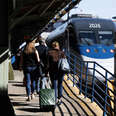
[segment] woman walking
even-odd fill
[[[35,97],[34,94],[35,89],[36,89],[35,85],[36,77],[36,73],[37,65],[39,64],[40,60],[38,52],[35,47],[35,40],[31,41],[32,40],[28,40],[27,42],[26,40],[26,45],[21,55],[20,66],[20,70],[21,68],[23,69],[24,77],[26,81],[26,89],[27,97],[28,95],[27,101],[29,101]]]
[[[55,90],[55,94],[56,102],[57,104],[61,104],[61,100],[63,88],[62,84],[64,77],[64,71],[63,73],[60,69],[59,71],[58,64],[58,62],[60,58],[64,58],[66,57],[63,51],[60,50],[60,47],[58,42],[56,41],[52,43],[52,50],[51,48],[48,52],[47,58],[48,58],[47,66],[48,64],[47,68],[48,66],[48,70],[50,77],[52,85],[52,88],[56,89]]]

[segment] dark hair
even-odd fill
[[[33,35],[26,35],[24,38],[24,40],[28,43],[33,41],[34,40]]]

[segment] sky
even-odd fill
[[[110,18],[110,19],[114,16],[116,16],[116,0],[81,0],[81,2],[75,7],[79,7],[77,8],[76,8],[70,11],[70,14],[80,13],[85,14],[91,14],[95,16],[97,16],[101,18]]]

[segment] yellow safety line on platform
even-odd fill
[[[65,76],[63,84],[65,90],[68,94],[68,95],[77,101],[82,107],[86,112],[88,115],[89,116],[93,116],[95,115],[91,112],[93,111],[96,115],[97,116],[102,116],[103,115],[103,111],[102,110],[95,102],[91,103],[91,100],[88,98],[84,98],[84,96],[82,93],[80,96],[79,91],[79,90],[75,85],[73,88],[73,83],[70,79],[68,80],[67,81],[67,76]],[[77,99],[80,98],[81,98],[81,100]],[[67,82],[68,86],[66,84]],[[69,85],[70,89],[68,87]],[[73,92],[71,92],[72,89]],[[91,109],[88,108],[89,106],[90,108]],[[75,96],[74,94],[75,92]]]
[[[112,100],[114,100],[114,94],[109,90],[108,93],[111,98],[113,99],[111,100],[110,100],[108,99],[109,104],[111,105],[112,109],[114,109],[114,102]],[[112,81],[107,83],[108,87],[109,88],[114,92],[114,80],[110,80]],[[110,109],[108,106],[107,109],[111,114],[113,116],[114,116],[114,114]]]

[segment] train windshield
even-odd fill
[[[95,34],[93,31],[81,31],[79,32],[79,36],[80,44],[83,45],[94,45],[96,43],[96,39]]]
[[[100,44],[107,45],[111,45],[113,42],[113,36],[112,31],[99,31],[98,34]]]

